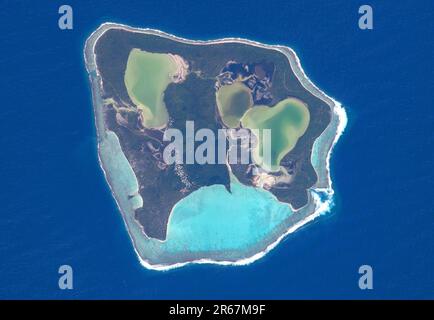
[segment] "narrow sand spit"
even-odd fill
[[[179,83],[185,80],[188,73],[188,64],[181,56],[173,54],[169,54],[169,56],[174,62],[176,66],[176,71],[174,75],[173,76],[173,82],[175,83]]]

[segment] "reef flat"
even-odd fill
[[[290,48],[282,46],[270,46],[243,39],[226,39],[211,41],[193,41],[179,38],[157,30],[132,28],[124,25],[107,23],[100,26],[86,41],[84,55],[91,83],[98,138],[98,153],[101,165],[125,222],[136,252],[144,266],[151,269],[164,270],[190,263],[246,264],[259,258],[271,249],[286,235],[331,208],[333,193],[329,170],[330,151],[344,130],[346,122],[345,110],[339,104],[316,88],[305,75],[295,54]],[[270,128],[273,132],[271,172],[254,161],[247,164],[166,164],[161,156],[166,145],[163,138],[167,129],[176,128],[186,133],[186,121],[193,121],[198,129],[207,128],[215,132],[221,128]],[[260,146],[256,150],[256,158],[261,157]]]

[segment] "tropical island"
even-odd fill
[[[314,86],[303,72],[297,55],[290,47],[265,45],[250,40],[230,38],[210,41],[191,41],[153,29],[139,29],[112,23],[104,23],[86,41],[84,56],[91,85],[98,140],[98,154],[101,167],[122,215],[136,252],[142,264],[149,269],[165,270],[191,263],[211,263],[237,265],[250,263],[262,257],[287,235],[330,209],[333,199],[329,165],[331,151],[346,126],[346,113],[341,105]],[[184,138],[177,148],[172,147],[178,135]],[[197,161],[198,153],[203,160]]]

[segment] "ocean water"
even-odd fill
[[[434,298],[434,202],[431,196],[433,185],[433,136],[434,119],[432,110],[433,72],[431,35],[434,25],[434,7],[431,1],[401,1],[397,4],[381,1],[369,1],[374,10],[374,31],[361,31],[357,27],[359,1],[342,1],[308,4],[304,1],[273,1],[264,11],[262,2],[242,1],[237,3],[220,1],[212,4],[196,1],[145,1],[84,3],[71,1],[74,12],[74,30],[62,31],[57,28],[58,8],[63,2],[53,1],[31,5],[26,2],[5,2],[0,11],[2,52],[0,58],[3,74],[1,79],[2,107],[0,111],[1,146],[0,167],[0,298],[329,298]],[[264,258],[249,266],[237,267],[197,265],[166,272],[148,271],[140,265],[97,160],[95,127],[89,86],[82,56],[84,41],[99,24],[107,20],[140,27],[151,27],[191,39],[210,39],[231,36],[238,36],[270,44],[286,44],[296,50],[306,73],[315,84],[346,107],[350,122],[333,153],[331,165],[335,193],[335,205],[332,212],[290,235]],[[66,292],[58,289],[58,267],[64,264],[72,265],[74,272],[74,289]],[[362,291],[358,287],[358,267],[364,264],[370,264],[374,271],[374,289]]]

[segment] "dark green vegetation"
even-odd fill
[[[287,57],[281,52],[239,43],[231,43],[203,45],[186,44],[159,36],[130,32],[118,29],[111,29],[104,33],[97,42],[95,48],[98,68],[102,77],[105,98],[112,98],[119,107],[124,103],[132,104],[125,86],[124,77],[128,56],[133,48],[155,53],[170,53],[179,55],[187,61],[190,67],[190,74],[184,82],[176,84],[169,84],[164,95],[164,100],[169,116],[169,126],[185,131],[185,120],[195,120],[195,129],[208,128],[214,130],[223,127],[216,103],[215,79],[230,60],[246,63],[259,63],[272,64],[274,68],[271,90],[272,99],[266,104],[271,106],[289,97],[298,98],[308,106],[310,117],[309,126],[289,153],[284,156],[280,163],[293,177],[291,183],[269,189],[281,201],[289,203],[295,208],[300,208],[307,203],[307,189],[316,182],[316,174],[310,162],[311,149],[315,140],[330,122],[331,116],[329,106],[314,96],[302,86],[292,71]],[[148,236],[164,239],[166,234],[167,220],[174,205],[185,196],[203,186],[222,183],[229,190],[229,177],[227,167],[222,165],[191,165],[167,166],[162,162],[161,155],[164,145],[162,141],[162,131],[144,129],[133,112],[128,112],[121,120],[114,107],[107,107],[105,114],[106,126],[118,135],[122,148],[136,175],[139,183],[139,191],[144,203],[143,208],[136,209],[136,217],[143,227]],[[231,168],[242,183],[251,184],[251,175],[247,165],[236,165]]]

